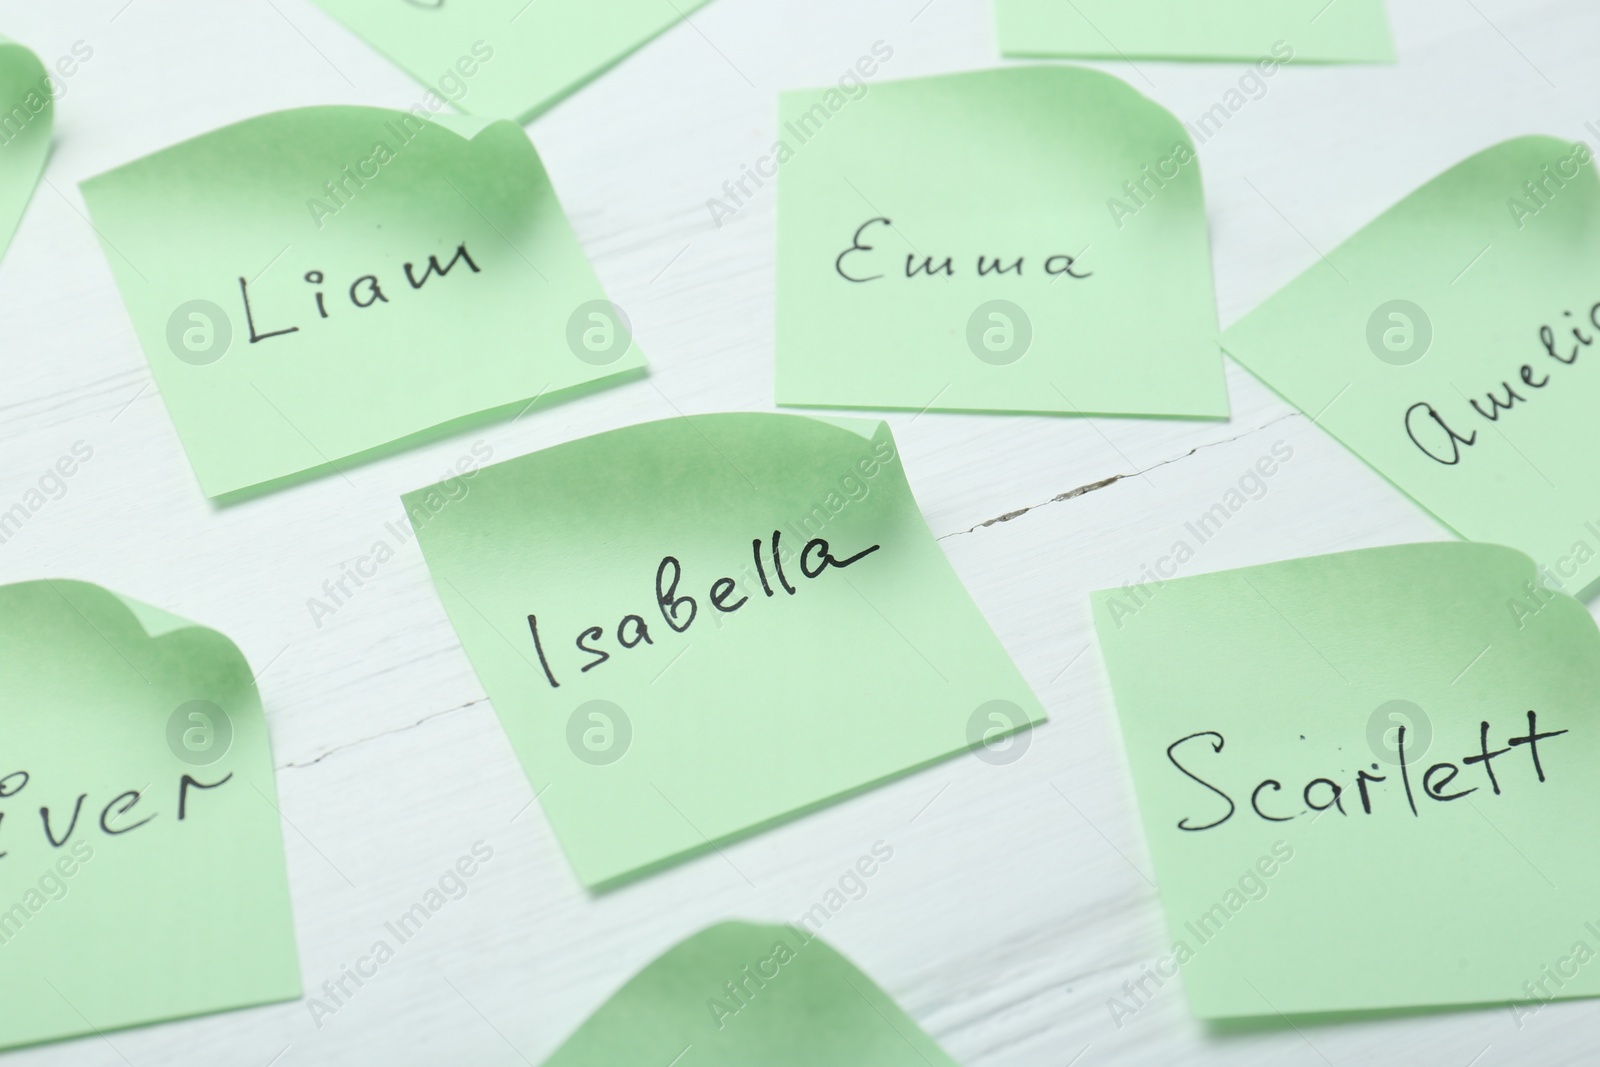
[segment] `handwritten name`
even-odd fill
[[[437,257],[431,254],[419,277],[412,262],[403,263],[403,273],[412,291],[422,290],[432,276],[445,277],[462,261],[474,275],[482,272],[468,253],[466,243],[461,243],[448,263],[441,266]],[[366,274],[358,277],[348,285],[347,294],[350,304],[358,309],[369,309],[377,304],[391,302],[376,274]],[[239,286],[251,344],[299,332],[301,327],[297,325],[268,330],[259,330],[252,306],[247,279],[239,277]],[[327,307],[325,292],[319,287],[313,294],[315,308],[321,320],[332,316]],[[320,287],[326,280],[324,272],[312,269],[303,276],[308,284]]]
[[[893,226],[887,217],[876,217],[861,224],[854,232],[850,246],[842,251],[835,259],[835,273],[849,282],[862,284],[885,278],[883,265],[872,258],[850,258],[875,251],[875,245],[863,244],[863,236],[869,228],[878,225]],[[917,264],[915,254],[905,256],[904,276],[908,279],[921,275],[931,278],[936,276],[953,277],[956,272],[954,256],[947,256],[936,265],[932,256],[924,256],[921,265]],[[1065,275],[1076,280],[1091,278],[1093,272],[1076,270],[1077,256],[1056,254],[1045,259],[1043,267],[1044,273],[1053,276]],[[979,276],[1011,274],[1020,277],[1024,272],[1024,256],[1019,256],[1009,265],[1003,263],[1003,257],[996,257],[991,261],[981,254],[976,257],[976,272]]]
[[[98,820],[99,829],[107,836],[121,836],[143,827],[158,817],[159,812],[134,812],[135,807],[144,799],[144,790],[130,789],[110,799],[100,810]],[[77,830],[89,793],[80,793],[72,805],[70,817],[59,811],[53,814],[49,805],[39,807],[38,813],[44,838],[53,849],[60,849],[70,841]],[[208,790],[219,788],[233,778],[232,772],[217,782],[204,783],[184,773],[179,780],[177,790],[177,822],[188,819],[191,789]],[[0,778],[0,800],[7,800],[18,795],[30,784],[32,777],[28,771],[20,770]],[[7,812],[0,810],[0,830],[4,830]],[[8,855],[8,851],[0,851],[0,860]]]
[[[1494,796],[1502,795],[1502,785],[1493,762],[1521,748],[1525,749],[1539,783],[1547,781],[1537,744],[1570,732],[1566,730],[1539,732],[1535,710],[1527,711],[1527,734],[1507,739],[1504,747],[1490,749],[1490,722],[1480,722],[1480,750],[1455,762],[1435,762],[1419,777],[1422,797],[1442,804],[1462,799],[1488,785]],[[1295,812],[1293,800],[1284,805],[1284,783],[1274,778],[1263,779],[1249,791],[1249,807],[1259,819],[1277,823],[1333,809],[1343,816],[1350,814],[1345,805],[1347,786],[1330,777],[1316,777],[1305,783],[1298,796],[1304,807]],[[1231,820],[1239,808],[1234,796],[1206,779],[1178,759],[1180,749],[1191,763],[1190,752],[1220,754],[1227,744],[1222,732],[1211,730],[1194,733],[1172,743],[1166,750],[1167,758],[1176,770],[1226,804],[1228,810],[1205,821],[1186,816],[1177,823],[1179,831],[1198,832],[1216,829]],[[1413,817],[1419,817],[1416,787],[1406,758],[1406,727],[1400,726],[1397,732],[1400,792]],[[1358,795],[1362,813],[1369,816],[1375,812],[1372,786],[1389,781],[1395,774],[1373,775],[1363,768],[1349,784]],[[1465,788],[1455,785],[1458,775],[1481,768],[1480,784]],[[1387,808],[1399,811],[1400,804],[1391,797]]]
[[[1424,454],[1441,465],[1454,466],[1460,464],[1464,449],[1473,447],[1478,441],[1478,431],[1472,430],[1463,435],[1430,403],[1422,401],[1411,405],[1405,412],[1404,423],[1409,439]],[[1518,371],[1518,386],[1503,380],[1498,389],[1485,393],[1487,408],[1475,398],[1467,401],[1478,416],[1491,423],[1498,423],[1504,413],[1527,401],[1533,390],[1542,390],[1552,383],[1552,375],[1542,374],[1531,364],[1523,364]],[[1597,337],[1586,335],[1579,326],[1570,326],[1571,340],[1558,336],[1554,327],[1547,324],[1540,327],[1539,336],[1545,355],[1560,364],[1570,366],[1576,363],[1583,351],[1595,343]],[[1589,310],[1589,322],[1596,330],[1600,330],[1600,302]],[[1563,313],[1565,318],[1575,318],[1570,310]]]
[[[699,603],[694,597],[678,593],[684,569],[677,557],[669,555],[662,557],[655,576],[655,601],[663,622],[674,634],[686,633],[699,615]],[[757,537],[750,544],[756,572],[765,598],[775,598],[779,590],[792,597],[799,591],[783,566],[782,532],[774,529],[769,542]],[[875,544],[843,559],[835,558],[828,540],[818,537],[807,542],[799,554],[799,569],[804,580],[818,580],[829,568],[842,570],[856,564],[882,547]],[[614,655],[600,646],[607,638],[607,629],[595,624],[578,633],[573,645],[591,658],[580,667],[583,674],[609,661]],[[732,577],[720,577],[710,584],[707,599],[715,611],[729,615],[743,608],[751,598],[747,594],[733,599],[740,587]],[[615,642],[623,650],[631,650],[642,644],[654,644],[649,624],[641,614],[626,614],[615,627]],[[560,686],[540,634],[537,616],[529,613],[527,620],[543,674],[552,689]]]

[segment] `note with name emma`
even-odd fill
[[[532,144],[516,124],[340,105],[270,113],[203,135],[84,182],[82,191],[140,342],[202,488],[210,497],[233,497],[384,454],[426,434],[451,432],[473,422],[510,416],[644,366],[625,316],[608,301],[575,239]]]
[[[954,1061],[879,987],[844,956],[818,938],[791,926],[725,922],[698,932],[663,953],[601,1005],[541,1067],[613,1067],[620,1064],[668,1064],[692,1049],[692,1062],[703,1067],[817,1067],[956,1067]]]
[[[0,721],[0,1001],[0,1049],[21,1046],[297,998],[300,985],[269,739],[251,668],[227,637],[86,583],[52,579],[0,586],[0,658],[5,676],[6,714]]]
[[[1466,539],[1509,545],[1530,554],[1550,582],[1578,597],[1600,588],[1600,469],[1591,458],[1600,445],[1593,414],[1600,402],[1600,185],[1587,146],[1532,136],[1499,144],[1445,172],[1374,221],[1224,333],[1224,349],[1458,534]]]
[[[768,168],[778,175],[776,294],[776,396],[781,406],[1225,417],[1228,410],[1221,365],[1201,177],[1192,142],[1178,119],[1115,77],[1084,68],[1034,66],[784,93],[780,100],[780,135]]]
[[[20,44],[0,36],[0,257],[4,254],[40,177],[49,153],[57,82],[32,51]],[[76,63],[76,58],[63,57],[63,63]],[[88,48],[80,42],[78,48]]]
[[[448,103],[470,114],[528,122],[703,6],[708,0],[514,0],[314,0],[324,9],[430,88],[421,105],[435,112]]]
[[[1366,63],[1393,62],[1395,55],[1382,0],[1157,0],[995,0],[1000,51],[1007,56],[1062,56],[1105,59],[1256,60],[1274,53],[1275,47],[1288,47],[1299,60],[1321,63],[1349,62]]]
[[[1138,1010],[1142,998],[1179,975],[1195,1014],[1211,1018],[1478,1004],[1512,1005],[1519,1013],[1551,998],[1600,995],[1600,965],[1576,966],[1600,950],[1600,862],[1577,830],[1600,818],[1600,788],[1592,771],[1600,757],[1600,633],[1581,604],[1545,586],[1532,560],[1508,547],[1456,542],[1381,548],[1293,561],[1096,593],[1093,606],[1170,937],[1131,991],[1110,1002],[1114,1019]]]
[[[404,497],[438,592],[578,878],[592,888],[614,885],[1040,721],[1044,712],[947,562],[917,509],[889,429],[880,422],[748,413],[677,418],[607,432],[481,469],[469,483],[418,490]]]

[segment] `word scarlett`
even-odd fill
[[[119,836],[141,828],[157,817],[159,812],[133,811],[144,797],[143,790],[129,789],[112,798],[99,810],[97,822],[100,830],[108,836]],[[70,815],[60,811],[54,812],[48,805],[37,809],[43,835],[52,848],[60,849],[70,841],[78,827],[89,793],[80,793],[72,805]],[[177,821],[183,821],[187,818],[191,789],[206,790],[218,788],[233,778],[232,772],[217,782],[204,783],[186,774],[181,776],[177,788]],[[31,775],[23,769],[0,778],[0,800],[7,800],[18,795],[30,784]],[[0,811],[0,831],[5,827],[6,811]],[[0,850],[0,859],[9,853]]]
[[[861,224],[855,231],[850,245],[835,258],[835,269],[839,276],[852,283],[866,283],[885,277],[880,264],[875,264],[871,258],[845,260],[875,251],[875,245],[863,244],[863,236],[870,226],[893,226],[889,218],[877,217]],[[932,256],[924,256],[921,264],[916,266],[914,254],[906,254],[904,276],[909,279],[921,274],[931,277],[938,275],[949,277],[955,276],[954,256],[946,256],[941,263],[935,264]],[[1093,272],[1075,270],[1077,256],[1056,254],[1044,260],[1044,273],[1053,276],[1065,275],[1077,280],[1087,279]],[[991,274],[1023,274],[1025,257],[1019,256],[1010,265],[1003,265],[1002,257],[996,257],[990,263],[984,255],[977,255],[976,270],[979,277]]]
[[[473,274],[482,273],[462,242],[448,263],[441,266],[436,256],[430,255],[419,278],[415,271],[415,263],[403,263],[403,272],[411,290],[421,290],[433,276],[445,277],[462,260]],[[347,288],[348,301],[357,309],[368,309],[379,303],[389,304],[390,300],[376,274],[364,274],[352,281]],[[239,285],[251,344],[299,332],[299,325],[261,331],[254,316],[247,280],[240,276]],[[320,319],[330,318],[324,291],[319,287],[313,294],[314,304]],[[323,271],[311,270],[303,276],[308,284],[321,287],[326,279]]]
[[[1424,797],[1442,803],[1460,800],[1487,785],[1496,796],[1503,792],[1493,761],[1524,747],[1540,784],[1546,781],[1537,743],[1566,734],[1567,730],[1540,732],[1536,725],[1536,711],[1527,711],[1527,734],[1507,740],[1504,748],[1490,749],[1490,723],[1480,722],[1480,752],[1461,758],[1460,763],[1442,762],[1430,765],[1414,784],[1405,751],[1406,727],[1398,727],[1398,771],[1404,799],[1414,817],[1418,816],[1417,785]],[[1283,782],[1270,778],[1262,780],[1248,794],[1252,811],[1264,821],[1287,822],[1302,815],[1334,809],[1342,815],[1350,814],[1345,805],[1346,787],[1333,779],[1320,777],[1308,781],[1298,794],[1303,810],[1295,811],[1293,799],[1285,803]],[[1200,754],[1207,748],[1219,755],[1225,748],[1225,738],[1219,731],[1202,731],[1177,740],[1166,748],[1168,761],[1182,774],[1227,804],[1227,812],[1202,823],[1185,816],[1177,825],[1181,831],[1196,832],[1218,828],[1231,819],[1239,807],[1232,795],[1198,775],[1178,759],[1178,750],[1186,746]],[[1370,786],[1388,781],[1395,775],[1374,775],[1360,769],[1353,784],[1364,814],[1373,815],[1374,805]],[[1455,784],[1464,769],[1471,770],[1481,767],[1482,774],[1471,787]]]
[[[689,630],[700,610],[695,597],[677,595],[683,568],[676,556],[663,556],[655,575],[655,599],[664,623],[676,634]],[[757,575],[766,598],[776,597],[775,584],[791,597],[797,593],[783,565],[782,531],[773,530],[769,545],[760,538],[752,539],[751,550]],[[800,572],[806,580],[818,579],[828,568],[848,568],[881,548],[875,544],[842,560],[833,556],[828,540],[816,537],[807,542],[799,556]],[[654,644],[647,621],[639,614],[625,615],[615,628],[615,640],[622,649],[633,649],[642,644]],[[606,638],[606,629],[595,624],[576,635],[575,647],[592,658],[579,669],[583,674],[611,659],[613,655],[597,645]],[[711,583],[707,599],[716,611],[727,615],[741,609],[750,599],[749,595],[731,599],[738,589],[735,579],[723,576]],[[536,615],[529,614],[527,620],[545,677],[553,689],[560,685],[544,649]],[[771,579],[765,558],[770,550]]]
[[[1471,448],[1478,441],[1478,431],[1472,430],[1463,436],[1429,403],[1424,401],[1412,404],[1405,412],[1404,425],[1413,444],[1431,459],[1442,465],[1455,466],[1461,462],[1463,448]],[[1574,365],[1583,351],[1594,344],[1597,338],[1586,334],[1579,326],[1570,327],[1571,341],[1557,335],[1553,327],[1543,324],[1538,332],[1545,355],[1563,365]],[[1500,389],[1504,394],[1504,400],[1492,390],[1485,394],[1488,410],[1475,398],[1467,402],[1479,417],[1496,424],[1504,413],[1529,399],[1508,381],[1502,381]],[[1544,389],[1551,383],[1552,375],[1539,373],[1532,364],[1523,364],[1519,369],[1519,380],[1528,391]],[[1600,331],[1600,303],[1595,303],[1589,311],[1589,323]],[[1563,313],[1566,318],[1574,318],[1569,309]]]

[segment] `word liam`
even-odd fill
[[[421,290],[433,276],[446,277],[458,263],[464,261],[473,274],[482,273],[468,252],[463,242],[448,263],[441,266],[437,257],[431,254],[419,278],[412,262],[403,263],[404,275],[412,290]],[[389,303],[390,299],[383,289],[379,278],[373,274],[364,274],[352,281],[347,290],[349,302],[357,309],[368,309],[378,303]],[[299,332],[299,325],[261,332],[256,325],[246,279],[240,276],[239,285],[251,344]],[[319,287],[314,294],[315,309],[322,320],[330,318],[324,291]],[[305,282],[320,287],[326,281],[323,271],[311,270],[304,275]]]

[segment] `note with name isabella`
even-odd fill
[[[419,490],[404,497],[440,597],[578,878],[591,888],[614,885],[1042,721],[1044,712],[936,544],[912,497],[894,440],[880,422],[750,413],[676,418],[603,433],[484,468],[467,483]]]

